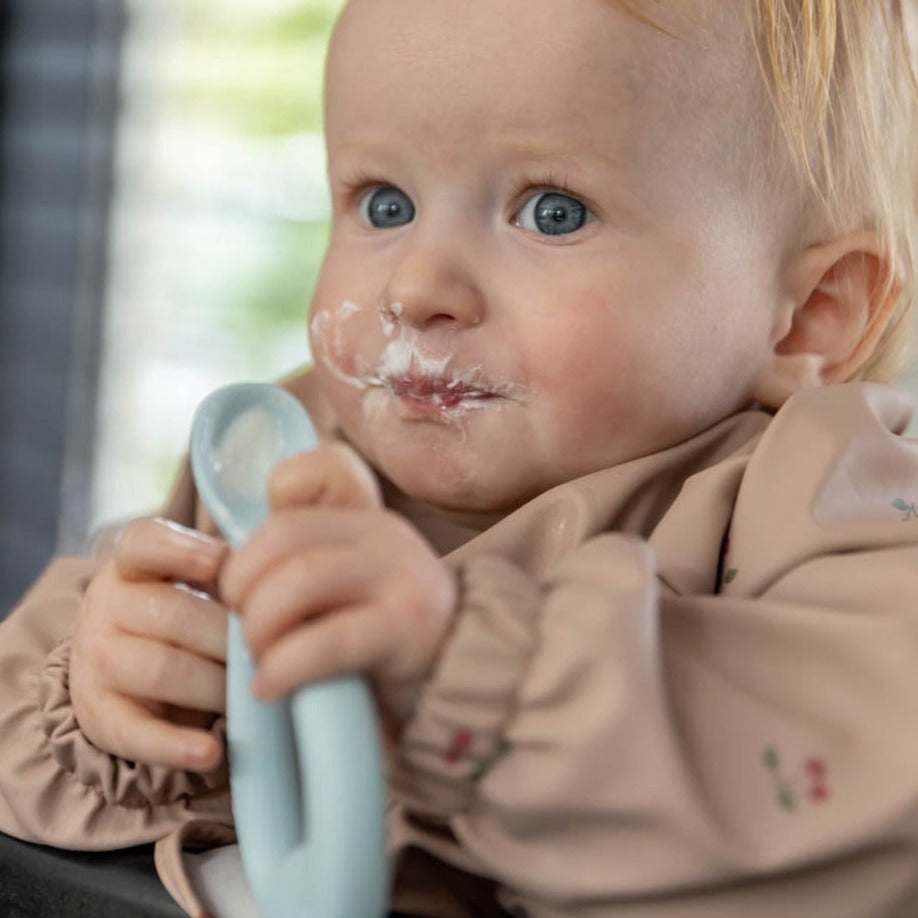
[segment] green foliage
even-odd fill
[[[270,0],[182,0],[180,22],[174,31],[165,63],[164,100],[174,122],[187,125],[195,132],[210,132],[230,145],[243,146],[321,130],[321,88],[325,49],[332,24],[344,0]],[[194,319],[245,342],[279,325],[306,324],[308,304],[326,242],[327,220],[310,221],[290,219],[269,209],[250,208],[232,194],[235,185],[259,179],[228,172],[221,179],[224,190],[216,199],[203,196],[192,177],[179,181],[180,215],[169,243],[163,279],[175,322],[194,313]]]
[[[185,0],[183,21],[168,78],[171,101],[195,119],[229,127],[249,135],[267,135],[319,129],[321,122],[321,83],[327,37],[342,0],[305,0],[273,13],[256,4],[249,6],[219,3],[214,0]]]
[[[244,340],[273,326],[292,323],[306,326],[309,301],[325,246],[328,226],[326,221],[300,222],[278,220],[250,226],[249,233],[257,243],[247,257],[238,251],[215,256],[199,251],[193,246],[176,246],[166,281],[174,321],[182,321],[182,315],[192,303],[201,324],[218,326],[222,331]]]

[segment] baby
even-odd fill
[[[58,559],[1,629],[0,830],[63,847],[102,848],[158,840],[161,875],[191,915],[201,908],[181,869],[181,846],[232,840],[222,735],[227,608],[240,613],[257,668],[253,691],[266,700],[340,673],[365,673],[374,687],[390,744],[392,908],[403,915],[622,918],[645,916],[914,916],[918,905],[918,444],[902,437],[911,406],[890,386],[916,290],[915,0],[668,0],[349,0],[336,28],[327,61],[326,132],[334,221],[309,323],[315,367],[285,384],[310,408],[326,446],[280,465],[271,481],[272,518],[231,555],[199,508],[186,472],[163,517],[132,522],[96,560]]]

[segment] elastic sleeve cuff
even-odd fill
[[[501,753],[503,732],[515,709],[518,690],[535,646],[539,604],[538,588],[514,564],[492,555],[469,558],[458,570],[459,600],[455,627],[405,729],[391,775],[393,794],[416,813],[439,818],[466,809],[476,780]]]
[[[73,709],[69,692],[69,668],[70,642],[64,640],[48,656],[38,679],[38,702],[41,727],[53,758],[64,771],[70,774],[83,786],[94,789],[109,803],[125,807],[144,807],[150,804],[170,804],[226,787],[228,782],[228,774],[225,762],[211,772],[204,774],[176,771],[164,767],[150,766],[119,759],[97,748],[82,734]],[[225,718],[218,718],[211,729],[222,739]]]

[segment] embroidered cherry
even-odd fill
[[[444,760],[449,764],[454,764],[462,759],[469,751],[473,742],[473,735],[471,731],[467,730],[457,730],[453,735],[449,746],[443,756]]]
[[[814,781],[818,781],[822,779],[827,775],[828,767],[823,759],[816,757],[809,757],[804,764],[804,768]]]
[[[828,766],[822,758],[812,757],[805,760],[804,767],[811,780],[809,795],[810,800],[815,803],[824,803],[829,799],[830,793],[827,782]]]
[[[828,779],[829,767],[824,757],[810,756],[803,760],[798,770],[787,772],[782,768],[781,758],[777,749],[773,746],[766,746],[762,754],[762,763],[771,774],[778,804],[788,812],[796,810],[803,796],[813,804],[824,804],[832,797]]]

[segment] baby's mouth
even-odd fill
[[[356,326],[352,330],[347,323],[356,317],[369,315],[368,311],[346,300],[336,312],[319,312],[312,321],[311,332],[317,358],[337,381],[362,391],[365,395],[384,392],[396,399],[409,414],[426,419],[456,419],[468,410],[508,402],[523,402],[527,395],[526,387],[489,374],[483,364],[469,362],[469,357],[458,361],[452,352],[437,357],[427,351],[429,346],[417,329],[393,324],[381,346],[379,341]],[[379,402],[373,397],[367,406],[379,406]],[[360,353],[363,347],[369,348],[369,353]]]
[[[411,373],[403,375],[383,377],[382,384],[395,396],[406,401],[426,405],[444,410],[448,410],[460,407],[480,406],[485,402],[498,397],[499,393],[470,383],[461,379],[442,376],[434,376],[418,373]]]

